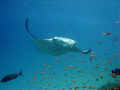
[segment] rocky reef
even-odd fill
[[[120,90],[120,83],[108,83],[108,84],[102,86],[97,90]]]

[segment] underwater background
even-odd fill
[[[112,70],[120,69],[120,9],[120,0],[0,0],[0,80],[7,75],[16,73],[17,74],[22,70],[24,76],[20,76],[13,80],[6,82],[0,82],[0,90],[88,90],[92,87],[97,90],[104,85],[108,85],[114,83],[120,84],[120,75],[116,75],[116,78],[110,76]],[[85,50],[92,49],[90,54],[83,54],[75,52],[64,53],[64,54],[57,56],[50,55],[43,53],[39,52],[35,47],[32,42],[29,35],[26,30],[25,23],[27,18],[29,19],[28,23],[28,27],[31,34],[38,38],[42,39],[46,39],[56,37],[62,37],[72,39],[77,42],[76,46],[81,50]]]

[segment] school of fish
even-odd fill
[[[21,85],[23,88],[22,90],[26,90],[24,88],[28,88],[27,90],[36,90],[33,88],[38,88],[38,90],[79,90],[87,90],[92,89],[96,90],[100,87],[101,83],[102,82],[107,85],[113,82],[115,82],[120,83],[120,73],[116,71],[116,75],[113,73],[111,71],[117,68],[119,68],[120,70],[120,67],[118,63],[120,62],[120,46],[116,41],[114,37],[113,42],[114,43],[111,43],[115,49],[116,47],[118,51],[114,51],[114,55],[107,55],[110,53],[109,50],[110,49],[108,45],[110,44],[110,43],[106,41],[110,41],[105,37],[109,37],[113,34],[110,32],[103,32],[100,36],[105,38],[103,40],[95,39],[94,38],[93,42],[96,43],[95,49],[96,48],[95,52],[94,49],[86,56],[82,56],[81,52],[77,53],[80,55],[78,56],[72,54],[68,56],[65,56],[55,57],[53,61],[52,59],[51,62],[47,62],[42,65],[38,66],[36,66],[36,70],[35,71],[31,76],[31,78],[27,78],[26,81],[26,82],[21,83]],[[120,36],[118,32],[114,32],[116,33],[116,38],[117,36],[120,41]],[[116,21],[115,24],[118,24],[119,22],[120,21]],[[101,49],[104,49],[104,52],[101,51]],[[17,76],[19,75],[18,73]],[[51,63],[52,61],[52,65]],[[29,87],[28,86],[29,84]]]
[[[115,74],[111,72],[113,69],[120,68],[119,64],[116,63],[119,62],[120,62],[120,51],[119,53],[120,45],[119,46],[115,39],[116,38],[113,38],[113,42],[114,48],[118,48],[118,51],[113,52],[116,54],[108,56],[109,50],[110,49],[108,45],[109,45],[108,38],[106,38],[106,37],[110,37],[113,34],[109,32],[103,32],[101,35],[101,37],[105,37],[103,40],[95,39],[95,41],[93,41],[97,44],[96,46],[97,50],[93,51],[86,56],[86,57],[90,58],[88,59],[87,60],[81,56],[82,55],[81,52],[79,52],[80,56],[76,58],[77,57],[73,54],[72,54],[69,56],[65,56],[55,57],[54,61],[52,64],[48,62],[45,63],[41,66],[36,67],[38,70],[39,71],[35,71],[31,77],[31,79],[27,79],[27,82],[30,84],[28,88],[30,90],[34,90],[34,88],[33,86],[37,87],[41,90],[51,90],[51,88],[54,88],[54,90],[87,90],[92,89],[97,90],[97,88],[99,88],[101,83],[100,82],[102,81],[107,85],[113,82],[115,82],[120,83],[120,74],[117,72],[116,76]],[[120,36],[118,32],[115,32],[117,37],[120,39]],[[24,87],[28,87],[22,82],[23,90],[24,90]],[[101,53],[101,49],[104,48],[104,52],[102,52]],[[115,24],[118,24],[119,22],[120,21],[116,21]],[[97,52],[98,49],[100,52]],[[92,67],[90,66],[93,65]],[[42,67],[42,72],[41,70]],[[107,45],[105,45],[106,43]],[[39,70],[40,69],[40,72]]]

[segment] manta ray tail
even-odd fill
[[[26,24],[26,29],[29,35],[34,38],[37,39],[39,39],[35,37],[29,32],[28,28],[28,24],[27,26],[28,22],[28,18],[27,17]]]
[[[89,50],[83,51],[82,52],[82,53],[87,54],[92,50],[90,48]]]

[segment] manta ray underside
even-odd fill
[[[60,55],[64,53],[71,52],[81,52],[85,54],[87,54],[92,50],[90,49],[85,51],[81,51],[80,49],[75,46],[76,43],[77,42],[71,39],[60,37],[56,37],[48,39],[40,39],[35,37],[30,33],[28,29],[28,24],[27,26],[28,22],[28,18],[26,21],[26,29],[32,40],[35,46],[40,52],[45,53],[52,55]]]

